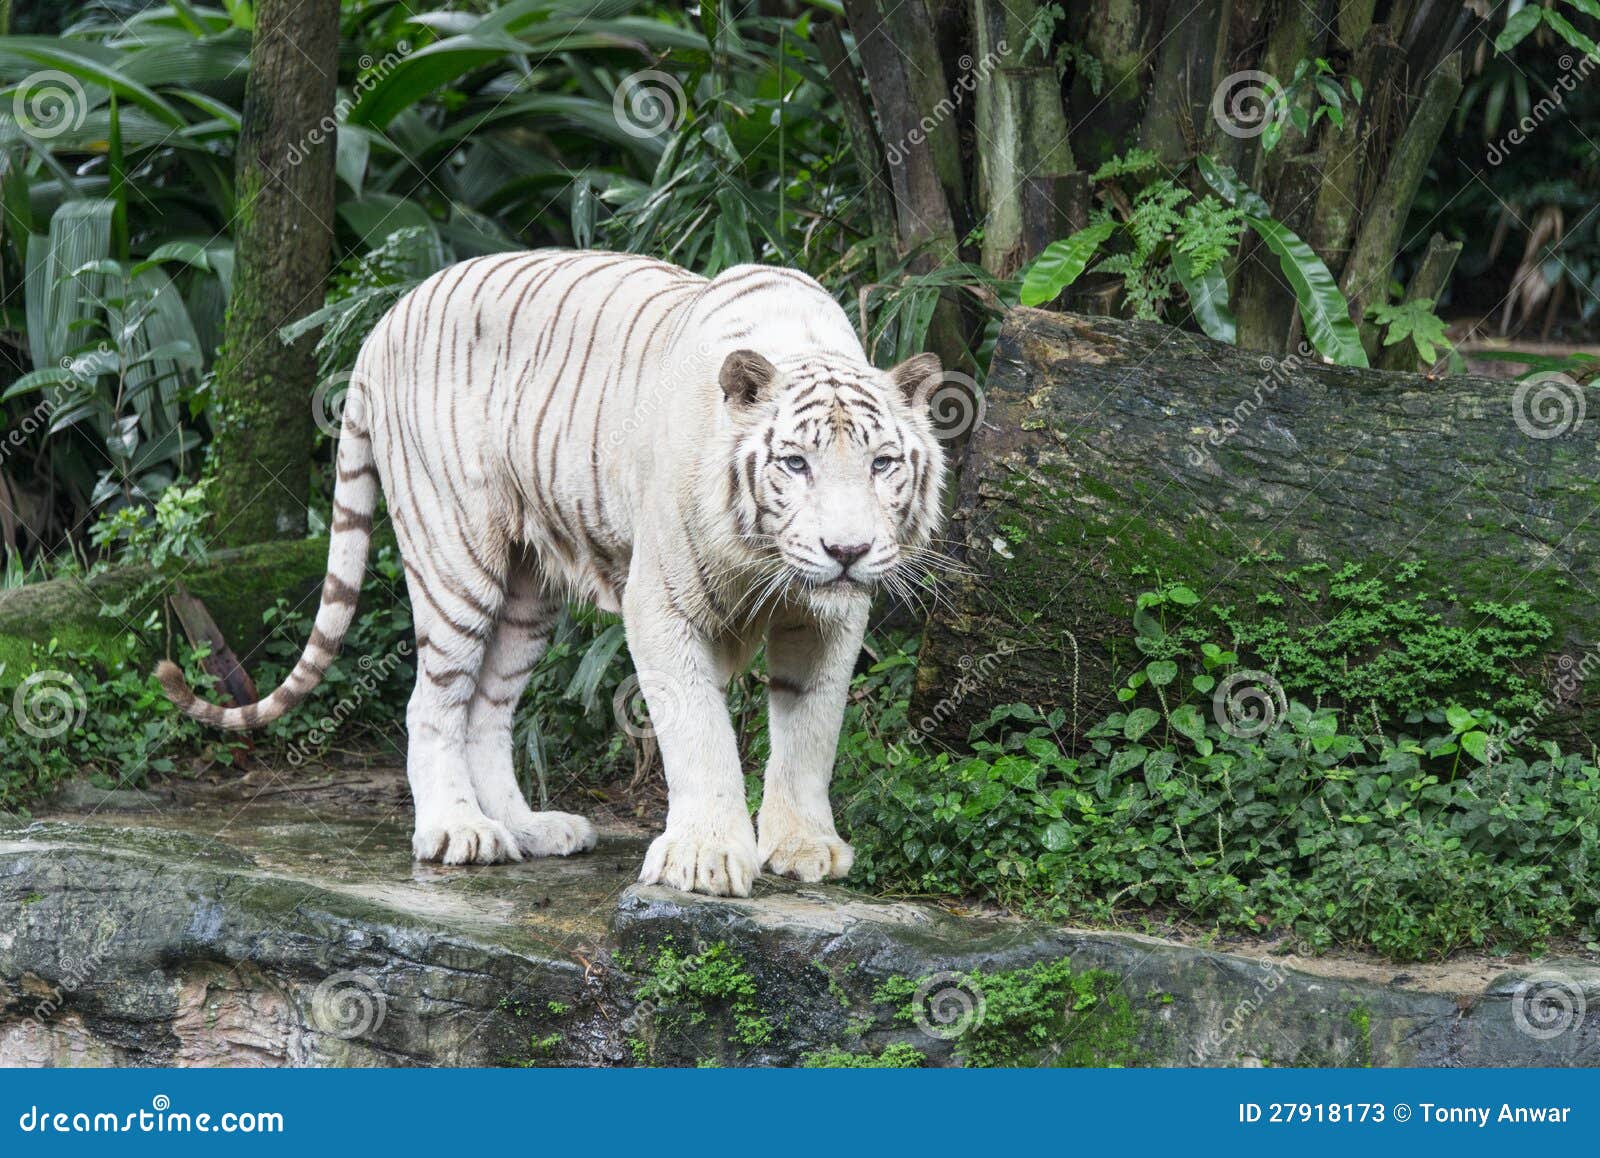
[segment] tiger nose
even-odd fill
[[[848,570],[851,565],[867,554],[870,549],[870,543],[861,543],[845,545],[834,545],[823,541],[822,546],[827,555],[839,563],[842,569]]]

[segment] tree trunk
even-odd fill
[[[1136,143],[1156,36],[1152,24],[1158,20],[1165,0],[1101,0],[1089,5],[1067,5],[1075,18],[1069,35],[1099,64],[1101,73],[1101,87],[1097,93],[1085,69],[1077,69],[1068,101],[1074,112],[1074,145],[1089,170]]]
[[[982,264],[997,277],[1011,276],[1059,234],[1058,181],[1075,169],[1056,71],[1046,46],[1028,46],[1028,34],[1045,6],[1034,0],[975,0],[975,34],[976,136],[984,145],[978,152],[979,206],[984,215]]]
[[[894,196],[885,164],[884,153],[866,96],[860,85],[858,71],[850,56],[839,28],[833,21],[824,19],[816,22],[814,36],[827,73],[836,83],[841,113],[861,175],[861,183],[873,231],[878,237],[878,244],[873,246],[877,274],[881,280],[891,266],[897,230]]]
[[[1136,596],[1162,582],[1184,582],[1201,596],[1200,611],[1228,603],[1248,615],[1264,582],[1302,563],[1359,564],[1374,578],[1415,559],[1437,587],[1452,587],[1462,608],[1477,600],[1529,602],[1555,624],[1557,649],[1600,638],[1600,607],[1585,593],[1600,589],[1600,456],[1592,436],[1548,426],[1551,414],[1512,383],[1464,376],[1445,379],[1331,367],[1312,359],[1271,359],[1158,325],[1018,309],[1003,327],[986,391],[986,414],[970,442],[948,535],[973,574],[951,584],[923,639],[912,725],[958,745],[993,706],[1018,701],[1067,710],[1068,726],[1085,727],[1114,706],[1113,691],[1143,657],[1132,645]],[[1576,696],[1577,722],[1591,735],[1600,734],[1600,687]],[[1553,655],[1542,660],[1544,674],[1558,670]],[[1247,555],[1272,561],[1244,566]]]
[[[1166,28],[1151,84],[1141,132],[1141,144],[1156,153],[1164,164],[1175,171],[1183,168],[1200,147],[1208,129],[1212,94],[1220,77],[1217,66],[1227,6],[1223,0],[1173,0],[1166,13]]]
[[[965,228],[966,182],[962,161],[957,104],[942,62],[932,17],[924,0],[845,0],[844,9],[868,83],[894,197],[900,255],[912,255],[912,270],[926,273],[959,260],[960,229]],[[939,303],[929,333],[929,344],[948,367],[962,364],[967,350],[967,334],[958,303],[948,296]]]
[[[1376,352],[1377,333],[1364,317],[1370,304],[1387,299],[1390,274],[1411,206],[1447,120],[1458,101],[1463,87],[1460,56],[1452,56],[1433,72],[1386,167],[1383,178],[1365,212],[1340,285],[1351,304],[1352,318],[1363,326],[1363,339],[1370,355]]]
[[[1404,56],[1387,26],[1381,25],[1369,29],[1363,36],[1350,73],[1362,85],[1364,101],[1348,107],[1342,127],[1327,121],[1323,139],[1324,179],[1319,192],[1308,241],[1337,278],[1342,272],[1359,219],[1371,144],[1369,137],[1380,134]]]
[[[225,343],[216,366],[217,429],[213,446],[217,529],[223,543],[240,544],[305,534],[313,436],[314,337],[308,336],[287,349],[278,338],[279,328],[321,305],[331,258],[334,205],[335,143],[334,121],[339,37],[339,0],[258,0],[237,159],[237,272],[229,308]]]

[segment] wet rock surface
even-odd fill
[[[931,905],[869,898],[845,889],[764,879],[750,900],[717,900],[635,885],[645,837],[609,831],[591,855],[485,869],[414,865],[403,808],[374,808],[363,794],[285,795],[272,804],[95,794],[78,787],[42,820],[0,826],[0,1065],[443,1065],[796,1064],[822,1056],[863,1060],[909,1045],[929,1065],[971,1060],[974,1043],[1022,1027],[1005,1063],[1093,1062],[1168,1065],[1600,1065],[1600,965],[1577,958],[1501,970],[1487,962],[1451,970],[1227,954],[1131,934],[1073,930],[1004,918],[953,915]],[[1084,1012],[1091,1000],[1019,1012],[1016,979],[1065,961],[1118,1015],[1098,1021]]]

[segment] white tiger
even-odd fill
[[[793,269],[740,265],[711,280],[639,255],[551,250],[471,259],[436,274],[397,302],[362,345],[346,399],[338,453],[329,562],[313,633],[287,681],[255,705],[226,709],[198,700],[170,662],[159,673],[170,698],[191,717],[221,728],[247,728],[276,719],[316,686],[353,618],[381,480],[404,562],[417,634],[418,678],[407,711],[409,780],[415,804],[414,856],[449,864],[497,862],[590,849],[596,832],[584,817],[529,808],[512,773],[512,715],[566,596],[620,613],[667,775],[670,814],[646,856],[640,880],[714,894],[747,896],[761,867],[809,882],[848,873],[853,852],[836,832],[828,792],[845,699],[875,586],[923,553],[939,518],[945,463],[926,409],[941,366],[925,353],[884,372],[871,367],[843,311],[818,283]],[[769,673],[771,753],[756,833],[751,823],[725,686],[765,638]]]

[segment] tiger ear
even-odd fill
[[[943,375],[942,365],[937,355],[930,353],[922,353],[914,356],[894,366],[887,372],[891,380],[901,391],[906,401],[917,409],[925,407]]]
[[[754,404],[776,378],[778,371],[770,361],[754,350],[740,349],[729,354],[723,363],[719,373],[719,382],[728,402],[736,408]]]

